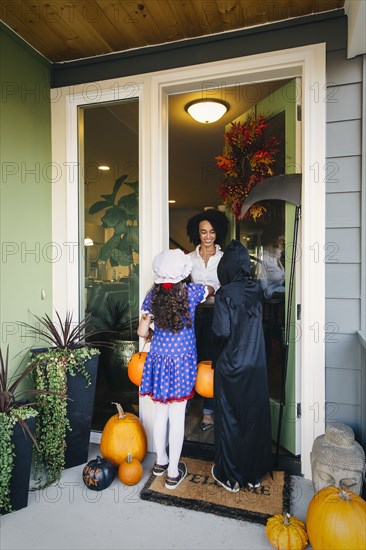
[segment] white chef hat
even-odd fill
[[[153,261],[154,282],[157,284],[164,283],[171,283],[176,284],[183,280],[191,273],[192,267],[192,261],[189,255],[184,253],[182,250],[178,249],[169,250],[163,251],[156,256]]]

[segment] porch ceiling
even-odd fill
[[[54,1],[46,0],[13,0],[1,2],[0,19],[17,34],[51,62],[62,62],[118,52],[122,51],[241,29],[294,18],[343,8],[346,0],[209,0],[143,0],[139,1],[91,0]]]
[[[346,0],[118,0],[2,0],[0,4],[0,19],[29,44],[51,62],[60,63],[144,47],[246,28],[344,8]],[[221,175],[215,165],[215,156],[222,153],[224,127],[281,84],[277,82],[263,87],[257,83],[253,93],[253,86],[237,86],[235,95],[227,89],[230,111],[218,122],[207,126],[198,124],[185,112],[184,107],[187,102],[200,97],[201,91],[193,91],[169,96],[169,196],[177,202],[169,209],[184,208],[200,209],[208,205],[216,206],[220,201],[217,191]],[[102,144],[96,139],[91,155],[85,162],[93,162],[101,156],[101,150],[112,151],[119,138],[111,132],[102,136]],[[103,159],[103,163],[115,165],[121,160],[110,155]],[[99,137],[100,133],[97,124],[92,134]],[[125,120],[120,120],[121,125],[125,124]],[[208,180],[204,185],[202,179]]]

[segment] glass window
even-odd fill
[[[118,400],[126,411],[138,413],[138,389],[128,380],[127,369],[129,359],[138,349],[137,327],[139,314],[139,234],[138,213],[139,209],[138,160],[138,98],[83,107],[80,113],[80,147],[81,171],[84,182],[84,192],[81,202],[84,206],[84,261],[82,266],[84,286],[82,297],[82,311],[91,314],[92,324],[90,328],[103,331],[95,337],[101,352],[99,363],[92,429],[101,431],[109,417],[115,413],[115,406],[110,403]]]

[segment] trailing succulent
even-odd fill
[[[9,346],[8,348],[5,357],[0,349],[0,454],[1,458],[0,479],[0,510],[11,511],[10,488],[15,456],[15,451],[12,439],[15,425],[19,423],[37,447],[36,441],[26,421],[26,420],[37,415],[37,411],[35,407],[38,403],[26,401],[27,397],[40,395],[44,397],[45,392],[41,390],[27,389],[21,390],[19,386],[31,373],[35,367],[35,362],[32,360],[22,372],[19,367],[11,377],[9,374]]]
[[[16,410],[12,410],[8,415],[0,412],[0,454],[2,458],[0,477],[0,510],[11,511],[10,490],[10,485],[14,464],[15,456],[14,445],[12,442],[12,438],[15,425],[20,421],[24,422],[28,419],[37,415],[37,411],[31,407],[20,407]]]
[[[46,487],[59,480],[65,463],[66,433],[71,430],[67,414],[67,374],[74,376],[80,374],[85,378],[86,388],[91,384],[90,376],[84,366],[86,361],[99,351],[92,348],[82,347],[73,349],[64,348],[60,349],[51,348],[36,355],[37,364],[33,374],[36,387],[53,392],[43,398],[39,408],[39,414],[37,418],[35,434],[38,444],[38,448],[34,454],[34,468],[33,473],[37,488]]]

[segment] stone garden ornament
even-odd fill
[[[359,495],[361,494],[363,482],[366,470],[365,459],[365,453],[360,444],[356,442],[352,428],[347,425],[340,423],[331,423],[326,428],[325,434],[319,436],[315,439],[310,455],[311,459],[312,479],[315,490],[318,491],[325,487],[330,486],[340,487],[351,491]]]

